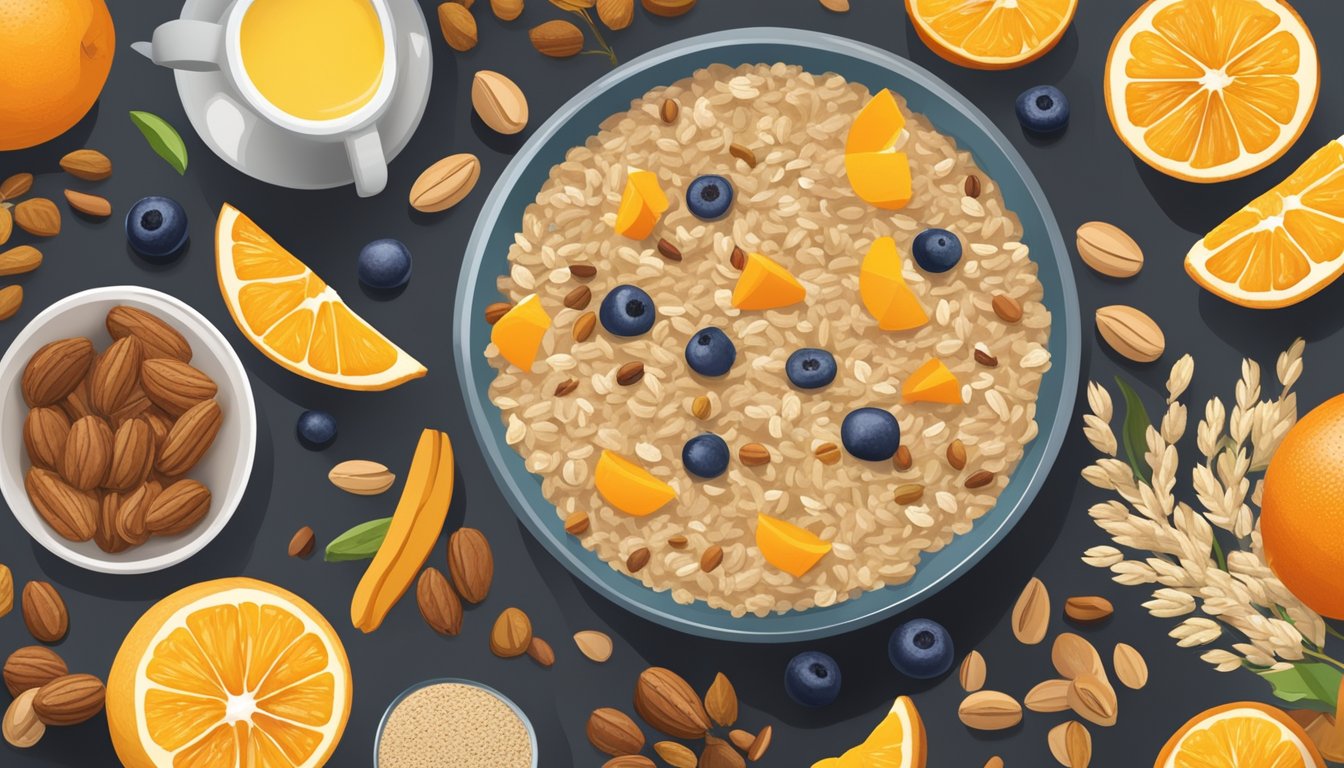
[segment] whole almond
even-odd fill
[[[504,21],[513,21],[521,15],[524,9],[524,0],[490,0],[491,9],[497,18]]]
[[[1040,713],[1060,712],[1068,709],[1068,690],[1071,682],[1066,679],[1050,679],[1042,682],[1033,687],[1025,696],[1024,703],[1028,710]]]
[[[490,637],[490,650],[497,656],[504,658],[514,658],[524,654],[532,638],[532,624],[526,613],[515,607],[509,607],[502,612],[493,626]]]
[[[122,305],[110,310],[105,321],[105,327],[114,340],[132,336],[139,338],[143,345],[145,359],[168,358],[189,362],[193,358],[192,350],[185,337],[170,325],[156,316],[138,308]]]
[[[1066,724],[1064,735],[1065,752],[1070,768],[1088,768],[1092,755],[1091,735],[1087,728],[1077,721],[1071,721]]]
[[[989,731],[1006,729],[1017,725],[1022,720],[1022,707],[1016,700],[1004,693],[988,690],[982,690],[970,694],[959,704],[958,715],[962,723],[972,729]]]
[[[85,722],[103,710],[105,698],[105,687],[101,680],[90,674],[74,674],[57,678],[38,689],[33,704],[34,710],[45,725],[69,726]]]
[[[1094,646],[1084,638],[1074,633],[1062,633],[1055,638],[1051,653],[1052,662],[1061,676],[1068,679],[1073,679],[1084,674],[1090,674],[1104,678],[1105,673],[1100,656]]]
[[[596,9],[599,18],[605,26],[614,31],[622,30],[629,26],[633,20],[634,0],[597,0]]]
[[[992,298],[991,305],[993,310],[998,317],[1006,323],[1010,324],[1014,324],[1022,320],[1023,312],[1021,305],[1014,299],[1004,294],[997,294]]]
[[[331,483],[342,490],[355,495],[377,495],[386,491],[394,484],[396,477],[387,467],[377,462],[362,460],[349,460],[336,465],[328,474]]]
[[[1145,660],[1139,651],[1130,645],[1123,643],[1118,643],[1115,647],[1113,654],[1113,664],[1116,676],[1122,684],[1131,689],[1136,690],[1142,689],[1148,681],[1149,671]]]
[[[1093,622],[1102,620],[1111,616],[1114,610],[1111,601],[1099,596],[1074,596],[1067,599],[1064,608],[1065,615],[1076,622]]]
[[[1106,222],[1095,221],[1085,223],[1078,228],[1076,242],[1079,255],[1086,264],[1101,274],[1117,278],[1127,278],[1136,275],[1144,266],[1144,255],[1138,244],[1120,228]]]
[[[959,670],[959,681],[964,691],[972,693],[982,689],[985,683],[987,671],[984,658],[978,651],[972,650],[964,659]]]
[[[72,423],[59,469],[64,480],[77,490],[88,491],[101,487],[107,479],[112,462],[114,446],[114,433],[104,420],[96,416],[89,416]]]
[[[89,181],[98,181],[108,178],[112,173],[112,164],[109,158],[99,151],[87,148],[73,151],[63,156],[59,162],[60,167],[69,174],[77,178]]]
[[[6,742],[15,748],[24,749],[34,746],[42,739],[45,733],[45,726],[38,717],[33,706],[38,691],[35,687],[19,695],[13,700],[5,711],[0,729]]]
[[[695,7],[697,0],[642,0],[642,4],[646,11],[652,14],[663,17],[676,17],[686,14]]]
[[[908,505],[916,503],[923,498],[926,489],[923,485],[915,483],[908,483],[898,486],[894,494],[893,498],[896,503]]]
[[[0,246],[5,245],[11,237],[13,230],[13,216],[9,207],[0,204]]]
[[[1012,627],[1015,637],[1024,644],[1033,645],[1040,643],[1044,638],[1048,630],[1050,614],[1050,597],[1044,584],[1037,578],[1032,577],[1016,602],[1012,615]]]
[[[442,36],[450,47],[460,52],[464,52],[472,49],[477,45],[478,31],[475,19],[471,12],[463,5],[453,2],[444,2],[439,5],[437,13]]]
[[[908,471],[913,465],[913,459],[912,454],[908,446],[900,445],[892,459],[895,468],[900,471]]]
[[[294,533],[287,548],[288,557],[306,559],[311,555],[315,547],[315,535],[313,529],[309,526],[303,526]]]
[[[105,416],[110,416],[124,404],[138,384],[144,353],[143,343],[133,335],[116,341],[97,357],[90,372],[89,391],[91,404],[97,412]]]
[[[497,132],[506,135],[517,134],[525,128],[529,119],[529,111],[527,99],[517,84],[503,74],[489,70],[482,70],[477,72],[473,78],[471,97],[473,106],[477,114],[486,125]]]
[[[200,403],[188,410],[174,423],[162,445],[155,468],[167,476],[180,476],[193,468],[210,448],[222,424],[222,412],[217,402],[212,399]]]
[[[3,667],[3,679],[11,696],[16,696],[28,690],[38,688],[55,679],[68,674],[68,668],[64,660],[54,651],[44,646],[30,645],[15,650],[6,660]]]
[[[186,363],[174,358],[156,358],[145,360],[140,367],[140,384],[149,400],[174,417],[178,417],[200,402],[214,398],[218,391],[217,385],[208,375]]]
[[[697,768],[698,759],[694,751],[678,742],[670,741],[660,741],[653,745],[654,752],[671,768]]]
[[[649,758],[642,755],[625,755],[612,758],[604,763],[601,768],[657,768],[655,763]]]
[[[1096,323],[1098,331],[1107,344],[1120,355],[1135,362],[1152,362],[1161,357],[1165,349],[1165,337],[1160,327],[1147,315],[1135,308],[1123,305],[1112,305],[1098,309],[1096,313]]]
[[[750,443],[743,446],[739,451],[739,459],[743,465],[754,467],[768,465],[771,460],[771,455],[768,449],[763,445],[759,443]]]
[[[1047,743],[1050,753],[1060,765],[1069,766],[1069,759],[1067,751],[1066,737],[1069,723],[1074,721],[1070,721],[1056,725],[1047,733]]]
[[[96,531],[100,511],[98,499],[92,494],[75,489],[64,481],[57,473],[38,467],[31,467],[25,477],[25,489],[35,509],[48,525],[60,536],[70,541],[89,541]]]
[[[596,313],[589,311],[580,315],[576,320],[573,327],[573,337],[576,342],[583,342],[588,340],[591,336],[596,326]]]
[[[494,572],[493,554],[489,542],[481,531],[470,528],[461,528],[451,535],[448,542],[448,565],[455,587],[463,599],[475,605],[485,601],[492,583]]]
[[[609,660],[613,652],[613,643],[611,638],[604,633],[594,630],[586,630],[574,634],[574,640],[581,653],[590,660],[599,663],[604,663]]]
[[[582,51],[584,46],[584,37],[582,31],[575,25],[565,20],[551,20],[529,30],[529,37],[535,49],[544,55],[556,58],[566,58],[576,55]]]
[[[585,511],[579,510],[569,515],[564,522],[564,529],[569,535],[580,536],[587,532],[591,523],[589,514]]]
[[[0,563],[0,619],[7,615],[12,611],[14,602],[14,593],[13,576],[10,568],[2,563]]]
[[[591,301],[592,293],[588,286],[584,285],[579,285],[568,293],[563,300],[564,305],[569,308],[581,310],[586,309]]]
[[[738,698],[732,684],[723,673],[717,673],[704,698],[705,710],[715,723],[723,727],[730,727],[738,720]]]
[[[826,465],[834,465],[839,463],[842,457],[840,449],[838,445],[832,442],[827,442],[819,445],[814,449],[814,454],[816,458]]]
[[[72,210],[89,217],[102,218],[110,216],[112,212],[111,203],[104,197],[74,190],[66,189],[63,194]]]
[[[49,582],[29,581],[24,587],[22,593],[22,615],[26,626],[35,639],[47,643],[56,643],[68,633],[69,618],[66,606],[56,589]]]
[[[596,276],[597,272],[597,268],[590,264],[585,264],[579,263],[577,264],[571,264],[569,268],[571,275],[578,279],[590,279]]]
[[[101,494],[99,517],[93,541],[104,552],[113,554],[124,551],[131,546],[132,542],[119,536],[117,532],[116,521],[121,503],[121,493],[114,491],[106,491]]]
[[[645,372],[644,363],[637,361],[631,361],[620,366],[616,373],[616,381],[619,386],[631,386],[642,380]]]
[[[28,457],[33,464],[48,469],[55,469],[62,459],[70,429],[70,421],[61,409],[54,407],[38,407],[29,411],[24,422],[24,442]]]
[[[750,761],[755,762],[760,760],[768,750],[772,742],[773,732],[773,726],[767,724],[757,735],[750,746],[747,750],[747,756]]]
[[[1070,707],[1076,714],[1092,723],[1106,727],[1114,725],[1117,719],[1118,707],[1115,691],[1102,677],[1085,672],[1072,680],[1068,692],[1068,702]]]
[[[150,508],[162,491],[156,482],[150,481],[128,494],[123,495],[117,510],[117,515],[113,522],[118,537],[136,545],[143,543],[150,535],[146,520]]]
[[[0,253],[0,276],[9,276],[29,273],[40,267],[43,261],[43,256],[39,250],[31,246],[20,245]]]
[[[599,708],[591,713],[586,726],[586,734],[593,747],[602,752],[612,756],[621,756],[638,754],[643,749],[645,742],[644,734],[629,716],[619,710],[612,708]]]
[[[462,605],[457,595],[442,572],[436,568],[430,567],[422,572],[416,585],[416,599],[420,614],[428,626],[439,634],[450,636],[459,635],[463,616]]]
[[[415,181],[409,193],[409,203],[416,210],[427,213],[444,211],[458,204],[472,191],[480,176],[480,162],[476,156],[468,153],[461,153],[446,157],[429,166]]]
[[[946,452],[949,465],[954,469],[959,471],[965,468],[967,460],[967,451],[963,442],[959,439],[954,439],[949,445]]]
[[[159,535],[176,535],[191,529],[205,517],[209,510],[211,502],[211,492],[204,485],[194,480],[186,479],[177,481],[163,490],[152,502],[145,515],[145,527],[150,532]]]
[[[48,198],[31,198],[18,203],[13,210],[14,223],[21,229],[31,235],[38,237],[53,237],[59,234],[61,230],[61,214],[55,203]]]
[[[507,302],[495,302],[488,305],[483,313],[488,324],[493,325],[501,319],[512,309],[513,305]]]
[[[639,547],[629,554],[626,560],[626,568],[632,574],[637,573],[647,566],[651,559],[651,553],[648,547]]]
[[[0,184],[0,202],[15,200],[28,192],[33,185],[34,177],[32,173],[20,173],[9,176]]]
[[[706,573],[714,572],[723,562],[724,554],[722,546],[715,544],[706,548],[702,555],[700,563],[701,570]]]
[[[534,635],[529,643],[526,654],[542,667],[548,668],[554,665],[556,659],[553,649],[548,642],[541,638]]]
[[[12,285],[0,289],[0,322],[10,319],[21,309],[24,295],[22,286]]]
[[[700,768],[745,768],[745,761],[740,753],[735,750],[726,742],[717,740],[707,741],[706,745],[699,764]]]
[[[31,358],[24,371],[21,385],[25,401],[32,407],[53,405],[63,400],[77,387],[87,374],[95,358],[95,352],[91,341],[86,338],[71,338],[52,342],[44,346]]]
[[[709,717],[700,698],[683,678],[666,668],[650,667],[641,673],[637,682],[634,703],[637,713],[652,727],[670,736],[683,739],[703,739],[710,726]]]
[[[665,99],[660,108],[660,116],[664,123],[670,124],[675,123],[679,115],[680,108],[677,102],[672,99]],[[744,263],[745,259],[745,253],[739,248],[734,247],[733,258],[734,263],[737,261],[739,252],[742,254],[741,258]]]

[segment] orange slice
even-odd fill
[[[931,358],[905,380],[902,385],[902,395],[905,402],[931,402],[960,405],[963,401],[960,382],[952,371],[939,359]]]
[[[780,308],[804,301],[807,289],[784,267],[759,253],[750,253],[732,296],[731,302],[734,307],[745,310],[764,310]]]
[[[1305,300],[1336,280],[1344,269],[1344,138],[1327,144],[1281,183],[1246,206],[1209,233],[1191,249],[1185,260],[1186,270],[1199,285],[1222,298],[1242,306],[1258,308],[1279,308]]]
[[[825,759],[813,764],[812,768],[925,768],[927,759],[927,738],[923,723],[914,703],[909,697],[901,696],[895,700],[889,713],[862,744],[846,751],[841,757]]]
[[[538,296],[533,294],[526,297],[499,319],[491,330],[491,340],[505,359],[522,370],[530,372],[545,335],[551,326],[553,320],[545,311]]]
[[[862,263],[860,275],[860,296],[866,309],[878,322],[879,328],[886,331],[905,331],[925,325],[929,318],[918,299],[908,286],[902,273],[902,258],[895,242],[891,237],[879,237],[871,246]]]
[[[938,55],[960,66],[978,69],[1007,69],[1021,66],[1037,59],[1055,47],[1073,20],[1079,0],[906,0],[907,13],[921,39]]]
[[[1171,737],[1155,762],[1154,768],[1311,768],[1324,768],[1325,764],[1320,754],[1301,727],[1282,710],[1256,702],[1238,702],[1224,705],[1207,710],[1193,718]]]
[[[1145,163],[1168,175],[1190,181],[1208,183],[1241,177],[1259,170],[1281,157],[1302,133],[1316,105],[1321,70],[1311,33],[1291,6],[1279,0],[1151,0],[1131,17],[1114,40],[1107,63],[1104,91],[1111,122],[1120,139]]]
[[[912,196],[912,177],[907,155],[894,149],[904,131],[905,119],[893,93],[884,88],[867,103],[855,118],[846,139],[845,162],[847,178],[856,195],[873,206],[888,210],[896,210],[906,207]]]
[[[225,203],[217,220],[216,239],[217,275],[223,299],[239,329],[267,357],[295,374],[339,388],[354,390],[385,390],[427,374],[426,368],[356,315],[324,281],[236,208]]]
[[[756,534],[756,543],[767,563],[798,578],[806,574],[832,549],[832,545],[804,528],[780,519],[759,513]]]
[[[351,707],[352,679],[345,651],[332,626],[311,605],[284,589],[252,579],[230,578],[195,584],[162,599],[139,619],[123,641],[108,678],[107,721],[116,753],[126,768],[315,768],[326,763],[341,738]]]
[[[676,498],[675,489],[632,462],[610,451],[604,450],[599,459],[594,476],[596,488],[606,501],[618,510],[632,516],[641,517],[651,514]]]
[[[670,207],[670,202],[658,183],[657,175],[650,171],[630,167],[618,212],[615,227],[618,234],[638,240],[648,238],[661,215]]]

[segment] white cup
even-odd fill
[[[191,71],[220,71],[240,97],[260,116],[279,127],[312,140],[344,143],[358,193],[362,198],[376,195],[386,187],[388,171],[377,122],[389,105],[397,74],[396,39],[387,0],[368,0],[377,14],[384,42],[384,56],[381,80],[377,90],[369,101],[346,115],[320,120],[300,118],[283,111],[268,100],[253,83],[244,66],[241,43],[241,29],[244,16],[255,0],[235,0],[218,23],[180,18],[160,25],[153,34],[150,56],[155,63],[166,67]]]

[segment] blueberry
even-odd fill
[[[1054,86],[1043,85],[1031,88],[1021,94],[1016,101],[1016,114],[1023,128],[1033,133],[1044,134],[1057,133],[1067,127],[1070,116],[1070,107],[1068,99],[1063,92]]]
[[[609,332],[618,336],[631,337],[642,335],[651,329],[655,321],[655,306],[650,296],[640,288],[630,285],[619,285],[607,294],[600,307],[599,318],[604,328]]]
[[[730,459],[730,451],[725,441],[717,435],[710,433],[705,433],[696,436],[687,441],[683,449],[682,458],[686,470],[692,474],[705,479],[712,479],[721,475],[727,470]]]
[[[302,413],[297,421],[296,432],[299,441],[302,445],[310,450],[322,450],[330,446],[335,440],[337,436],[336,419],[328,412],[316,410],[309,410]]]
[[[845,449],[858,459],[870,461],[883,461],[891,458],[900,446],[901,431],[897,419],[888,411],[871,407],[864,407],[852,411],[844,418],[841,429],[841,437]]]
[[[902,624],[892,634],[888,647],[890,661],[897,671],[908,677],[918,679],[931,679],[945,674],[953,665],[954,647],[950,634],[940,623],[926,619],[915,619]]]
[[[838,664],[831,656],[818,652],[804,652],[794,657],[787,666],[785,676],[785,689],[789,696],[798,703],[807,707],[824,707],[834,702],[839,695],[841,686],[841,674]]]
[[[377,290],[390,290],[402,287],[408,282],[412,269],[411,253],[404,243],[394,239],[379,239],[369,243],[361,249],[358,259],[358,278],[364,285]]]
[[[166,262],[179,253],[188,240],[188,224],[186,212],[175,200],[161,196],[150,196],[137,201],[128,212],[125,223],[126,232],[129,244],[136,253],[151,261]]]
[[[696,178],[688,187],[686,195],[688,207],[691,213],[698,218],[708,221],[716,220],[726,215],[733,201],[734,192],[731,183],[725,177],[714,175],[707,175]]]
[[[734,344],[721,329],[713,327],[707,327],[694,334],[686,346],[685,355],[688,365],[697,373],[704,376],[715,377],[725,375],[730,370],[736,359],[736,349]]]
[[[792,384],[800,389],[815,389],[827,386],[834,381],[837,373],[837,364],[833,355],[825,350],[813,348],[804,348],[792,353],[786,363],[786,373]]]
[[[947,229],[926,229],[916,236],[913,245],[913,255],[920,268],[929,273],[941,273],[949,271],[959,263],[963,253],[961,240]]]

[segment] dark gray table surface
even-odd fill
[[[369,765],[376,725],[389,700],[411,683],[441,675],[475,678],[505,692],[524,708],[538,729],[543,767],[596,766],[604,762],[583,735],[587,713],[602,705],[629,707],[635,677],[649,663],[672,667],[702,689],[719,669],[731,676],[742,699],[744,728],[774,724],[776,745],[762,766],[804,766],[860,742],[898,694],[914,695],[929,732],[931,765],[976,768],[997,753],[1011,766],[1052,766],[1044,735],[1063,715],[1029,715],[1021,726],[999,734],[971,733],[954,716],[961,694],[954,675],[933,684],[903,679],[886,661],[886,638],[899,619],[813,645],[840,660],[846,685],[838,704],[807,712],[784,696],[783,665],[804,647],[737,645],[682,636],[630,616],[569,576],[521,528],[490,478],[467,422],[451,354],[452,300],[465,243],[488,189],[522,140],[494,136],[470,118],[469,76],[484,67],[513,76],[529,97],[534,125],[609,66],[600,56],[548,60],[531,49],[525,30],[562,14],[543,0],[532,0],[520,21],[501,24],[478,2],[481,45],[469,54],[454,54],[435,33],[435,81],[427,115],[406,151],[392,163],[388,191],[372,200],[358,200],[350,188],[316,192],[287,191],[249,179],[217,159],[190,130],[168,72],[154,67],[127,48],[179,12],[175,0],[111,0],[119,47],[110,80],[95,111],[62,138],[30,151],[0,153],[0,177],[23,170],[40,174],[34,192],[57,199],[70,180],[56,169],[61,154],[87,145],[111,155],[117,173],[95,189],[112,201],[116,214],[104,222],[66,216],[62,235],[40,245],[48,261],[22,281],[27,297],[21,313],[0,327],[0,344],[7,344],[38,311],[59,297],[93,286],[137,283],[174,294],[196,305],[233,343],[251,374],[261,424],[256,465],[242,508],[218,540],[186,564],[149,576],[110,577],[71,567],[33,544],[9,515],[0,516],[0,561],[12,567],[16,581],[50,579],[69,602],[72,631],[58,647],[74,669],[105,675],[125,631],[154,600],[196,581],[242,574],[274,582],[307,598],[336,624],[351,659],[356,691],[350,721],[332,766]],[[1006,132],[1038,175],[1068,241],[1082,221],[1106,219],[1131,232],[1147,251],[1148,263],[1138,280],[1119,283],[1076,269],[1085,321],[1084,377],[1108,382],[1123,373],[1155,402],[1171,361],[1187,351],[1198,361],[1191,399],[1199,409],[1210,394],[1230,395],[1242,355],[1267,364],[1297,336],[1309,340],[1300,401],[1307,408],[1338,392],[1342,287],[1336,286],[1298,307],[1266,313],[1240,309],[1202,292],[1183,274],[1182,255],[1201,234],[1281,178],[1344,127],[1344,51],[1325,34],[1344,25],[1344,6],[1330,0],[1298,0],[1295,4],[1322,44],[1323,86],[1319,106],[1301,141],[1277,164],[1249,178],[1210,187],[1185,184],[1149,170],[1120,145],[1107,119],[1099,82],[1109,44],[1137,0],[1084,0],[1074,25],[1054,51],[1028,67],[996,74],[960,69],[934,56],[918,41],[898,0],[853,0],[853,12],[832,15],[813,0],[706,0],[681,20],[662,20],[638,11],[632,28],[609,36],[624,59],[669,42],[704,32],[766,24],[792,26],[852,37],[910,57],[962,91]],[[1121,691],[1118,726],[1093,729],[1096,767],[1148,765],[1172,730],[1204,707],[1239,699],[1269,699],[1268,686],[1249,673],[1219,674],[1165,636],[1173,623],[1144,613],[1145,589],[1122,587],[1078,560],[1083,548],[1106,541],[1085,512],[1102,495],[1078,478],[1091,453],[1076,424],[1042,493],[1016,530],[972,572],[913,612],[947,624],[961,652],[978,647],[988,661],[991,686],[1018,695],[1050,674],[1048,646],[1022,647],[1012,638],[1007,619],[1019,589],[1035,573],[1051,588],[1058,605],[1067,594],[1102,594],[1114,600],[1116,615],[1085,634],[1104,648],[1122,640],[1140,647],[1153,668],[1152,682],[1143,692]],[[286,543],[298,526],[312,525],[322,543],[356,522],[390,513],[396,493],[371,499],[347,496],[326,483],[325,474],[336,460],[370,457],[403,472],[421,428],[445,428],[455,440],[459,482],[448,525],[483,528],[495,548],[498,576],[488,602],[468,610],[460,638],[443,639],[425,628],[411,598],[396,607],[381,630],[367,637],[348,626],[348,601],[364,566],[287,558]],[[328,280],[362,315],[430,367],[430,376],[381,395],[337,391],[291,375],[264,358],[239,334],[218,294],[211,241],[217,212],[225,201],[239,206]],[[152,194],[172,195],[189,211],[193,243],[183,259],[167,268],[150,267],[127,252],[121,218],[136,198]],[[1158,365],[1137,367],[1103,349],[1091,328],[1091,311],[1111,303],[1128,303],[1149,312],[1167,330],[1168,352]],[[405,192],[428,163],[457,151],[477,154],[483,166],[479,189],[449,213],[424,217],[407,208]],[[4,767],[116,765],[102,716],[80,727],[53,732],[32,751],[0,750]],[[354,260],[363,242],[398,237],[415,252],[415,275],[406,292],[389,301],[366,295],[357,284]],[[554,669],[491,657],[486,640],[495,615],[509,604],[524,608],[558,652]],[[1073,99],[1073,125],[1058,141],[1025,138],[1012,113],[1015,94],[1036,83],[1056,83]],[[192,161],[183,178],[154,156],[125,114],[132,109],[155,111],[182,130]],[[292,436],[295,419],[304,408],[327,408],[340,420],[340,439],[322,454],[303,450]],[[604,630],[617,640],[614,659],[601,667],[582,659],[568,637],[588,627]],[[0,622],[0,653],[32,642],[16,612]],[[434,3],[421,2],[434,29]]]

